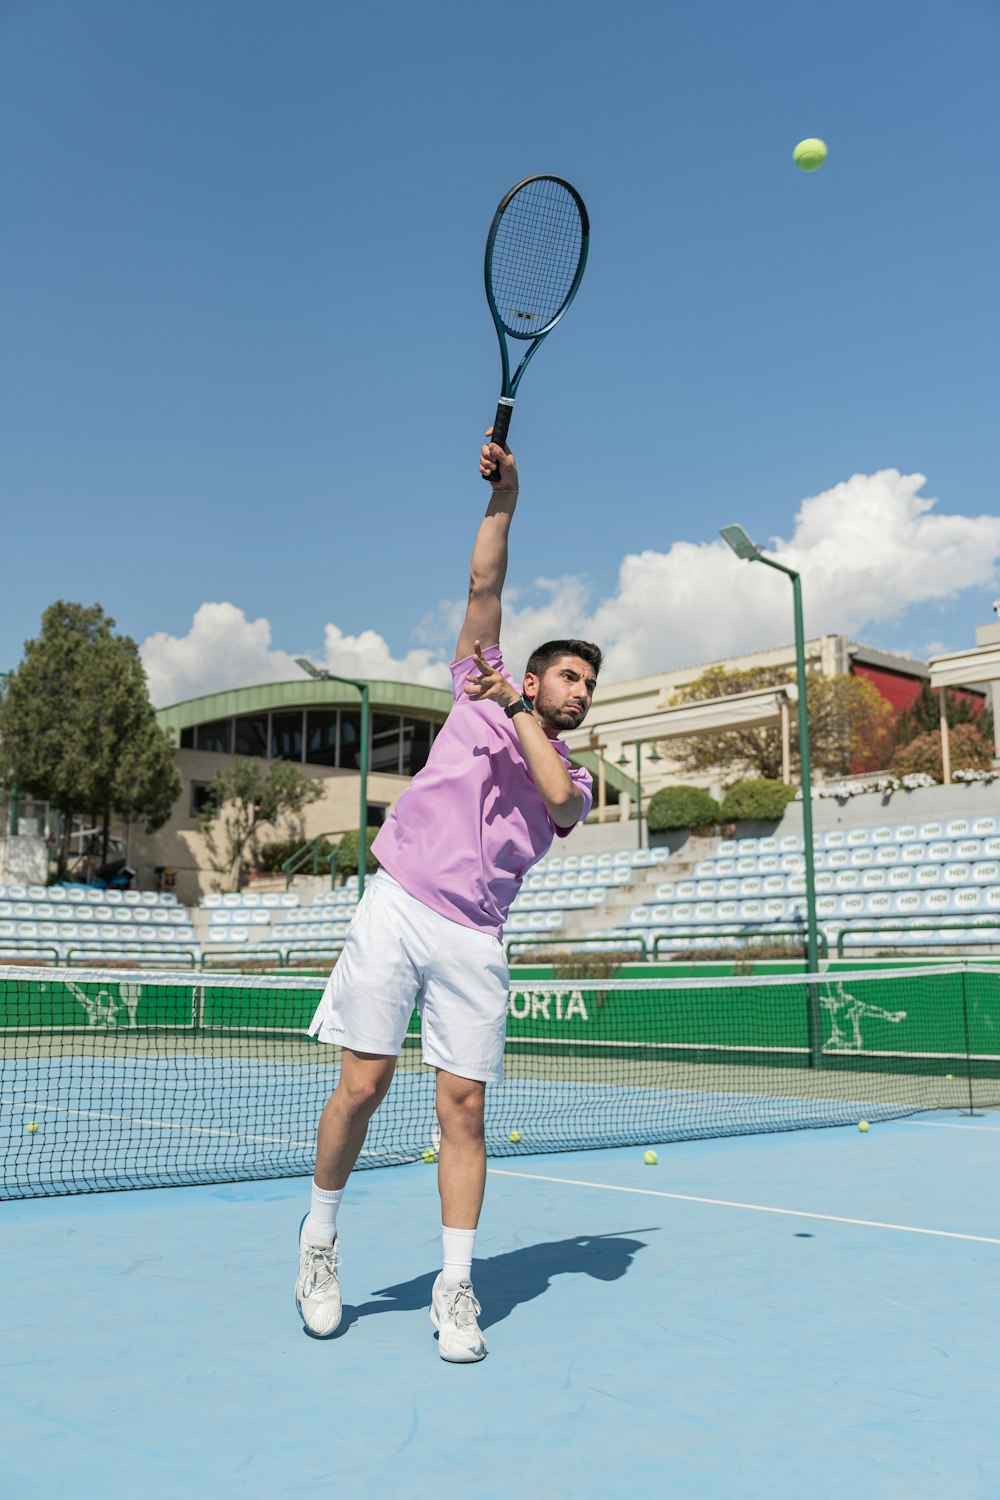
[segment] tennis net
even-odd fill
[[[955,963],[930,968],[710,980],[511,980],[504,1082],[487,1089],[487,1150],[495,1156],[785,1130],[890,1119],[925,1110],[1000,1107],[1000,969]],[[311,1040],[305,1032],[323,990],[322,979],[0,967],[0,1146],[4,1159],[2,1198],[310,1174],[318,1116],[337,1078],[340,1050]],[[389,1096],[372,1121],[359,1167],[415,1161],[437,1144],[433,1071],[422,1066],[415,1015]]]

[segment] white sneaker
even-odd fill
[[[456,1286],[444,1287],[440,1273],[434,1283],[429,1317],[438,1331],[439,1355],[448,1362],[475,1362],[484,1358],[487,1352],[487,1345],[476,1320],[481,1311],[470,1282],[463,1282]]]
[[[295,1292],[296,1305],[307,1332],[315,1338],[328,1338],[336,1332],[342,1317],[342,1300],[338,1277],[340,1262],[339,1238],[330,1246],[312,1245],[301,1240],[303,1219],[299,1237],[299,1269]]]

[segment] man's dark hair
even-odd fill
[[[592,667],[595,675],[599,674],[603,660],[603,654],[599,647],[589,642],[578,639],[560,639],[546,642],[535,649],[529,658],[525,671],[540,677],[558,660],[566,655],[582,659]]]

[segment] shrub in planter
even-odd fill
[[[666,786],[657,791],[649,801],[647,812],[647,825],[650,832],[661,832],[686,829],[690,830],[713,826],[717,822],[720,812],[718,803],[704,789],[688,786]]]
[[[795,799],[796,789],[782,782],[760,778],[737,782],[727,790],[722,803],[722,818],[727,821],[779,821],[789,803]]]
[[[358,855],[358,832],[353,829],[344,834],[337,845],[336,866],[337,872],[345,877],[358,873],[359,864]],[[366,871],[373,871],[379,868],[378,861],[371,851],[371,845],[380,830],[376,827],[368,827],[366,831],[367,850]]]

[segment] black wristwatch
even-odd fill
[[[534,715],[534,706],[531,700],[522,692],[519,698],[503,709],[508,718],[512,718],[517,714],[523,711]]]

